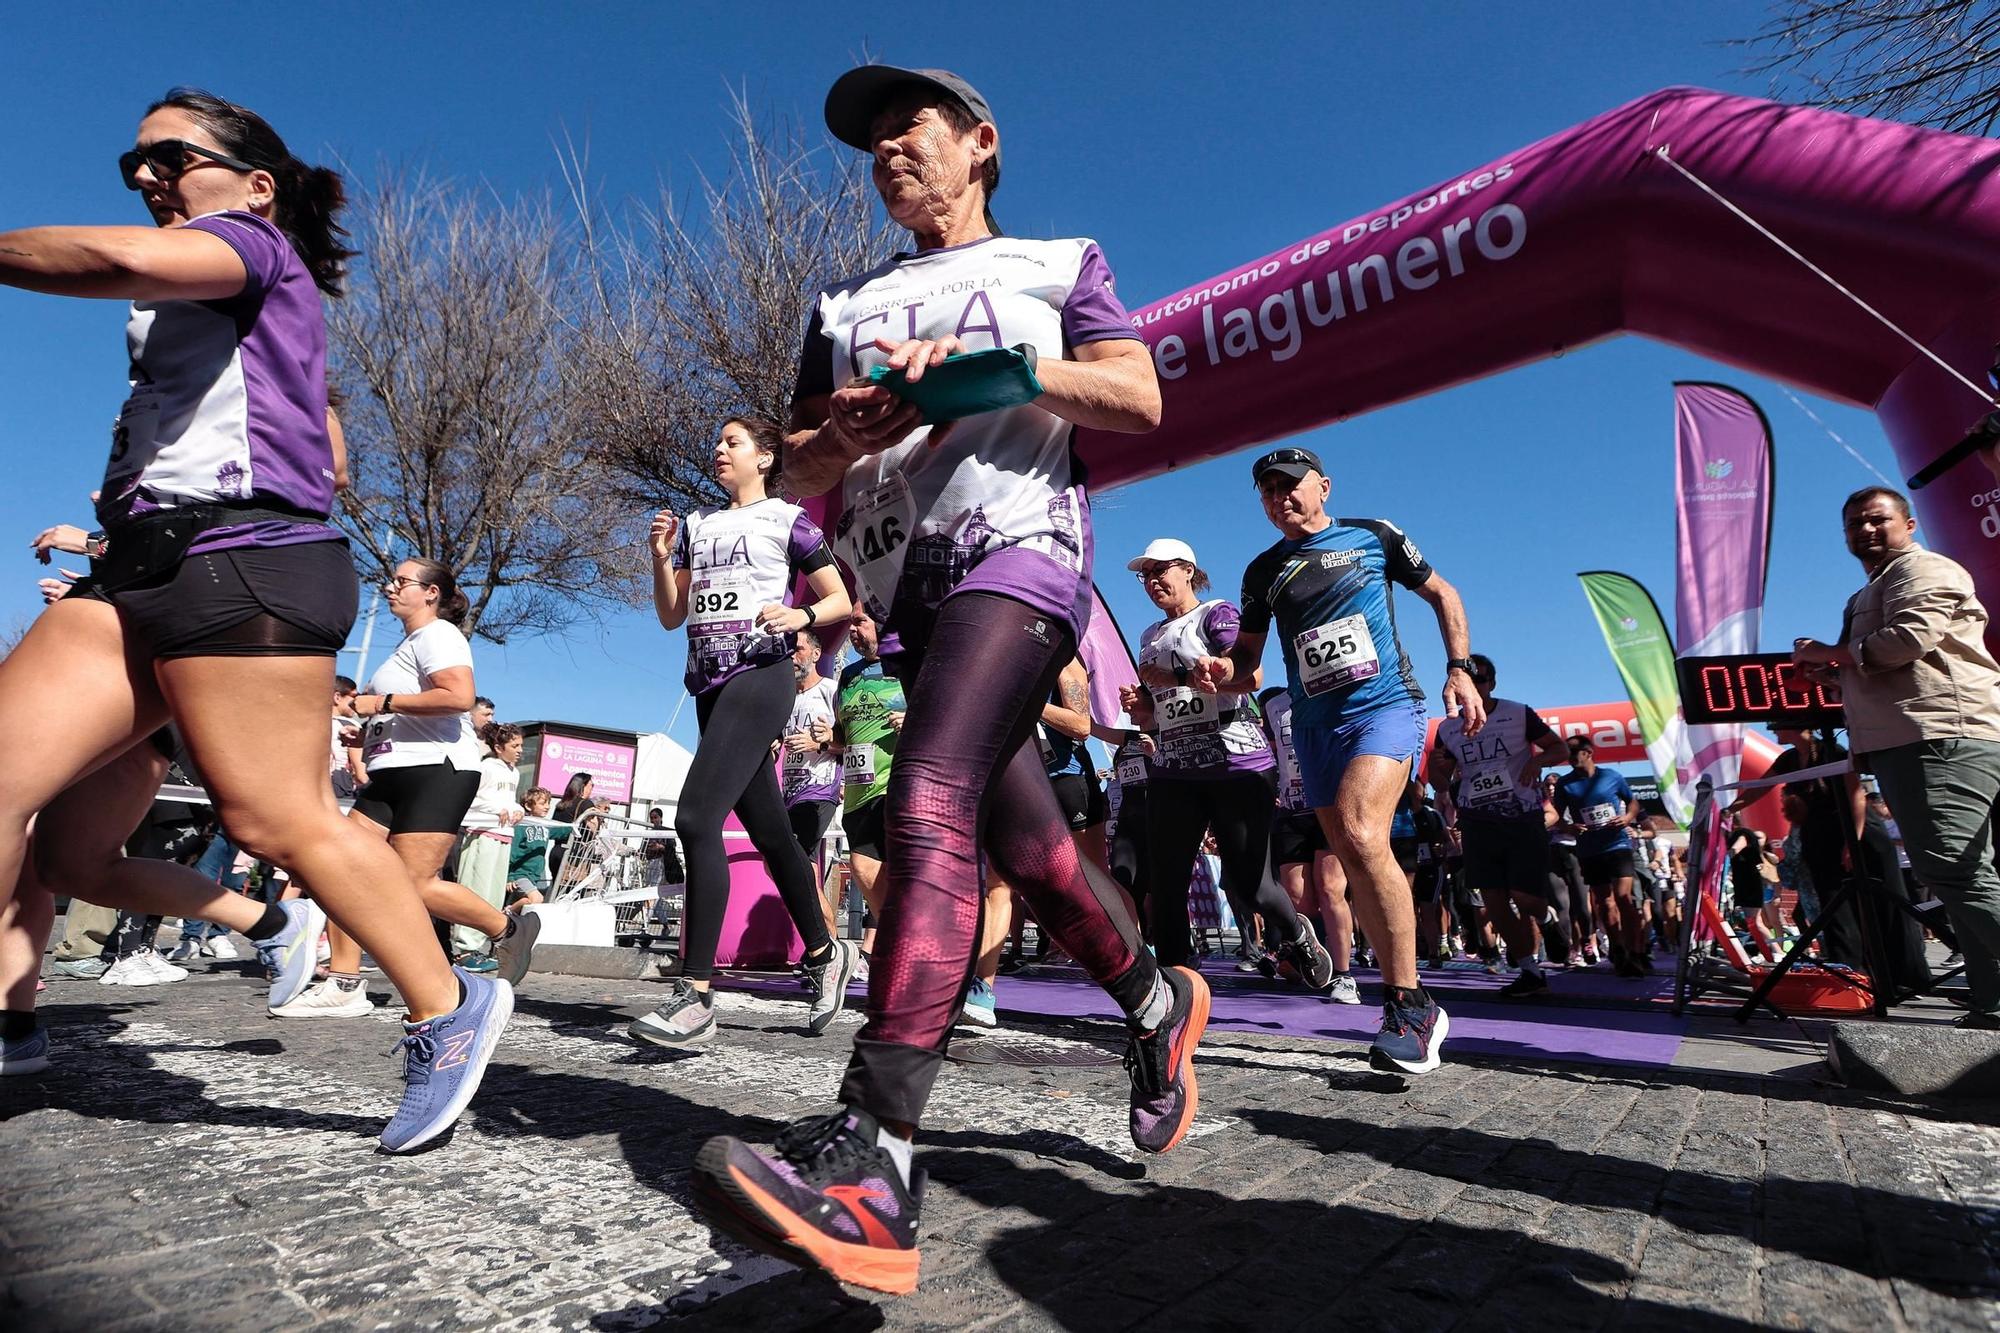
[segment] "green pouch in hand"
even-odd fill
[[[947,422],[1030,403],[1044,391],[1036,375],[1032,349],[1025,344],[1016,348],[999,348],[951,356],[926,370],[920,380],[909,382],[904,371],[878,366],[870,370],[868,379],[920,408],[926,425]]]

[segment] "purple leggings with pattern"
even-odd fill
[[[1061,670],[1074,656],[1074,638],[1066,626],[1012,598],[967,592],[945,602],[921,652],[907,650],[892,662],[910,700],[888,790],[882,900],[864,1023],[842,1087],[841,1100],[887,1122],[914,1125],[920,1118],[973,974],[983,907],[982,850],[1002,877],[1025,897],[1040,924],[1130,1015],[1143,1008],[1158,974],[1108,873],[1080,861],[1032,735]]]

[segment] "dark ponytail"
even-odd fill
[[[737,425],[748,434],[760,452],[768,455],[772,460],[770,468],[763,474],[766,496],[779,496],[782,484],[784,461],[785,433],[783,427],[771,418],[754,415],[742,415],[726,419],[723,426]]]
[[[215,148],[270,173],[276,182],[275,224],[285,233],[319,288],[329,296],[341,296],[346,264],[357,252],[341,244],[347,233],[337,219],[347,200],[340,174],[328,168],[311,166],[294,156],[274,129],[257,113],[197,88],[175,87],[148,108],[148,114],[169,106],[184,111],[198,121],[213,136]]]
[[[458,587],[455,577],[448,567],[439,561],[418,557],[412,557],[406,562],[418,569],[420,582],[437,588],[440,595],[437,613],[440,617],[462,628],[470,608],[469,599]]]

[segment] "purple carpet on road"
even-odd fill
[[[1451,1017],[1447,1051],[1467,1056],[1652,1067],[1671,1066],[1688,1025],[1684,1019],[1634,1003],[1671,990],[1670,976],[1631,981],[1587,974],[1550,973],[1557,1001],[1504,1001],[1495,994],[1507,979],[1478,972],[1425,972],[1424,979]],[[1357,972],[1364,1002],[1357,1006],[1332,1004],[1296,988],[1211,964],[1202,970],[1212,989],[1211,1028],[1294,1038],[1368,1043],[1379,1028],[1381,993],[1378,973]],[[1000,1018],[1121,1021],[1117,1008],[1103,991],[1072,968],[1046,968],[1032,974],[1001,977],[995,987]],[[716,978],[725,988],[804,996],[794,979],[730,973]],[[1595,1007],[1588,1001],[1601,996],[1621,1007]],[[850,994],[858,1000],[866,989],[857,985]]]

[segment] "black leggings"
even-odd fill
[[[1584,882],[1579,861],[1573,845],[1552,843],[1550,850],[1550,878],[1551,900],[1558,918],[1556,928],[1546,932],[1550,939],[1549,952],[1551,960],[1559,965],[1568,963],[1573,956],[1580,959],[1585,948],[1594,949],[1594,928],[1588,889]]]
[[[830,941],[819,905],[812,869],[793,834],[770,753],[796,699],[796,683],[789,658],[737,674],[695,700],[701,738],[684,782],[674,828],[686,858],[687,881],[682,938],[682,975],[695,981],[711,978],[732,879],[723,838],[723,821],[732,809],[762,858],[809,955],[823,952]]]
[[[1151,885],[1147,854],[1149,831],[1147,785],[1139,785],[1123,790],[1114,834],[1109,849],[1111,875],[1131,894],[1142,924],[1150,934],[1150,915],[1147,898]]]
[[[920,649],[911,644],[891,662],[909,702],[887,794],[885,852],[879,887],[881,908],[864,1026],[858,1036],[839,1099],[894,1124],[913,1125],[919,1120],[973,976],[984,901],[981,854],[1027,902],[1040,926],[1131,1016],[1143,1009],[1159,976],[1110,876],[1079,857],[1032,735],[1044,705],[1076,646],[1068,628],[1023,603],[998,594],[962,593],[947,600]]]
[[[1239,908],[1239,928],[1249,937],[1244,911],[1255,910],[1284,942],[1297,939],[1302,929],[1291,899],[1269,874],[1268,845],[1275,808],[1276,780],[1273,771],[1240,771],[1216,778],[1153,780],[1147,784],[1149,851],[1153,936],[1156,954],[1161,965],[1182,965],[1192,957],[1187,897],[1193,864],[1205,829],[1213,830],[1222,867],[1223,890]]]

